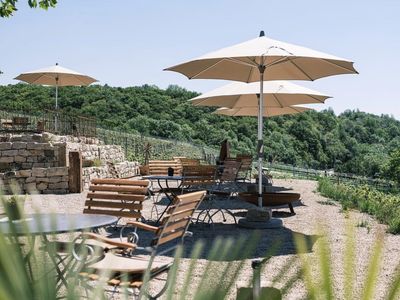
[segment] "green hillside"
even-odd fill
[[[237,118],[212,115],[213,108],[191,106],[187,100],[198,94],[176,86],[171,86],[165,90],[152,86],[132,87],[124,88],[107,86],[73,87],[64,87],[60,89],[60,106],[63,110],[77,114],[96,117],[100,126],[131,132],[180,140],[211,146],[219,146],[222,140],[228,137],[233,148],[238,152],[254,153],[257,128],[256,118],[245,117]],[[371,176],[383,175],[391,153],[400,147],[400,122],[387,115],[378,116],[357,111],[348,111],[337,116],[330,109],[322,112],[309,112],[297,115],[269,118],[265,123],[265,156],[270,161],[293,164],[315,168],[334,168],[339,171]],[[17,84],[16,85],[0,86],[0,109],[38,112],[43,109],[52,109],[54,105],[54,88]]]

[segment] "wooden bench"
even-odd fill
[[[98,214],[105,214],[120,217],[138,219],[142,218],[141,212],[143,207],[142,203],[145,199],[148,192],[149,181],[145,180],[112,179],[111,179],[92,179],[83,213]]]
[[[174,175],[181,175],[182,169],[182,167],[179,161],[175,160],[150,160],[149,163],[149,174],[152,175],[168,175],[168,168],[171,168],[170,167],[174,169]]]

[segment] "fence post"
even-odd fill
[[[83,190],[82,177],[82,156],[80,152],[75,151],[71,151],[69,154],[69,192],[72,193],[81,193]]]

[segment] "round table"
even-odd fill
[[[12,221],[15,232],[18,235],[37,235],[58,234],[68,232],[97,229],[117,222],[118,218],[114,216],[95,214],[61,214],[44,213],[38,214],[25,215],[25,218],[20,220]],[[8,219],[3,219],[0,223],[0,232],[7,235],[12,233]]]

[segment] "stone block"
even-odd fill
[[[19,149],[18,151],[18,155],[22,156],[26,156],[27,157],[32,155],[31,152],[25,149]]]
[[[27,179],[26,177],[25,183],[30,183],[35,182],[36,184],[36,177],[28,177]]]
[[[51,159],[55,157],[55,155],[54,150],[48,149],[46,150],[44,150],[44,156],[48,158],[52,158]]]
[[[37,190],[42,191],[47,189],[48,185],[47,183],[43,182],[40,183],[36,185]]]
[[[30,183],[26,183],[25,186],[25,190],[29,193],[35,193],[37,192],[36,183],[34,182]]]
[[[7,150],[12,149],[12,143],[10,142],[1,142],[0,145],[0,150]]]
[[[36,162],[34,163],[33,164],[33,168],[44,168],[45,167],[45,163],[40,162]]]
[[[32,175],[32,171],[30,170],[18,170],[16,176],[19,177],[30,177]]]
[[[50,179],[47,177],[36,177],[36,183],[44,182],[46,183],[50,182]]]
[[[48,188],[53,190],[62,189],[68,189],[69,185],[68,186],[68,182],[59,182],[57,183],[49,183]]]
[[[14,157],[12,156],[3,156],[5,157],[0,157],[0,163],[10,163],[14,162]]]
[[[46,149],[46,148],[48,144],[49,143],[42,143],[30,142],[32,143],[27,143],[27,149],[38,150],[42,150]]]
[[[23,156],[18,156],[20,155],[16,156],[15,155],[14,161],[15,159],[15,162],[21,163],[26,162],[26,160],[27,158]]]
[[[47,169],[45,168],[32,168],[32,176],[37,177],[46,177],[47,173]]]
[[[38,160],[37,156],[29,156],[31,157],[27,157],[27,162],[33,163],[38,161]]]
[[[14,156],[18,155],[18,150],[4,150],[6,151],[2,151],[2,156]]]
[[[63,176],[68,175],[68,167],[57,167],[53,168],[49,168],[47,174],[48,177],[55,176]]]
[[[27,145],[27,143],[25,142],[14,142],[12,145],[12,149],[26,149]]]
[[[32,163],[25,162],[27,163],[22,163],[21,166],[21,168],[25,170],[26,169],[32,169]]]
[[[63,176],[55,176],[53,177],[48,177],[49,181],[47,182],[52,183],[57,183],[65,180],[61,180],[63,179]]]

